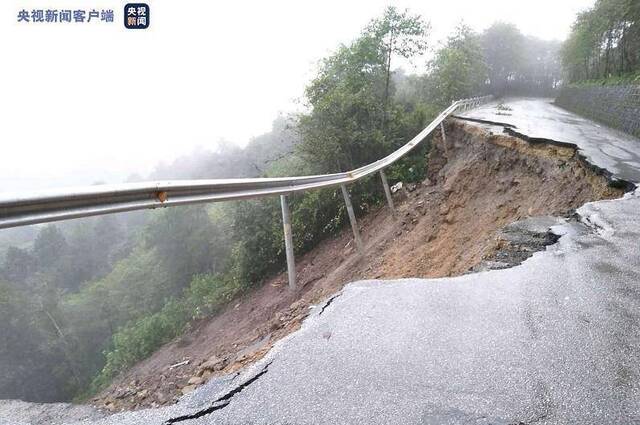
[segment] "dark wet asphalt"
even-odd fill
[[[554,231],[563,235],[559,242],[514,268],[467,275],[454,278],[356,282],[349,286],[323,310],[319,305],[300,330],[278,343],[266,358],[237,375],[208,383],[172,407],[98,418],[96,413],[58,413],[57,419],[42,420],[51,408],[15,402],[0,403],[0,423],[158,424],[183,415],[203,416],[181,422],[190,424],[640,424],[640,192],[618,200],[589,203],[578,210],[582,222],[555,226]],[[600,127],[565,130],[559,122],[579,119],[560,110],[557,124],[545,124],[544,132],[531,123],[531,130],[521,123],[553,121],[555,108],[541,101],[514,100],[509,122],[531,137],[543,137],[578,144],[590,160],[623,178],[640,181],[640,147],[631,138],[611,139],[616,135]],[[577,140],[580,130],[591,135],[587,140]],[[485,107],[476,113],[493,120]],[[560,130],[575,139],[561,139]]]

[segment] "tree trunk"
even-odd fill
[[[68,351],[70,349],[70,345],[69,345],[65,335],[55,319],[51,313],[43,306],[42,309],[46,316],[47,316],[54,327],[59,337],[62,341],[65,348],[65,355],[76,384],[79,386],[81,382],[79,376],[78,372],[76,370],[75,366],[71,360]]]
[[[619,46],[620,54],[620,63],[619,74],[624,74],[625,70],[626,37],[625,36],[625,25],[623,22],[622,27],[622,31],[620,41],[620,48]]]
[[[389,94],[390,76],[391,54],[392,54],[393,40],[393,35],[391,35],[390,41],[387,49],[387,53],[388,57],[387,56],[386,73],[386,78],[385,89],[384,100],[386,106]]]
[[[386,137],[386,132],[388,113],[388,103],[390,80],[390,72],[391,58],[393,46],[393,32],[391,32],[390,37],[389,43],[387,47],[387,54],[386,73],[385,90],[383,102],[383,120],[382,125],[383,133]]]
[[[606,78],[609,76],[610,72],[610,63],[611,39],[611,34],[612,32],[610,28],[607,32],[607,40],[605,52],[605,64],[604,77]]]

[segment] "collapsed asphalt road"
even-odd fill
[[[605,170],[618,178],[633,182],[640,182],[640,155],[639,140],[622,132],[618,132],[572,113],[553,104],[551,99],[523,99],[515,98],[490,103],[462,114],[459,117],[483,121],[503,123],[507,126],[497,126],[511,134],[541,141],[552,141],[576,145],[589,163]]]
[[[451,424],[467,423],[482,424],[619,424],[640,423],[640,219],[640,193],[633,192],[618,200],[589,203],[578,210],[579,222],[554,226],[561,240],[516,267],[449,278],[355,282],[340,294],[316,308],[301,330],[280,341],[265,358],[240,373],[211,381],[185,397],[175,406],[104,416],[97,412],[60,412],[45,418],[37,406],[18,402],[0,402],[0,423],[191,424],[334,424],[346,423]],[[511,129],[532,138],[541,138],[577,144],[590,162],[611,172],[614,177],[640,182],[640,142],[608,130],[538,100],[515,100],[498,109],[493,105],[470,112],[465,117],[509,124]],[[496,111],[510,115],[490,116]],[[592,135],[582,140],[578,135]]]

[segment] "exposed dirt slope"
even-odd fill
[[[338,291],[348,282],[368,278],[433,277],[461,274],[493,255],[499,246],[498,231],[511,222],[530,216],[547,215],[565,216],[587,201],[620,196],[622,191],[609,187],[605,177],[598,175],[578,158],[574,149],[546,144],[533,144],[507,135],[491,133],[491,128],[454,120],[447,123],[446,143],[437,135],[428,159],[429,177],[424,183],[409,188],[396,196],[397,218],[384,206],[359,220],[367,251],[362,258],[355,254],[349,228],[296,261],[300,289],[294,293],[288,292],[285,273],[271,278],[261,287],[234,302],[221,314],[198,323],[181,338],[161,348],[150,358],[138,364],[92,402],[113,411],[171,403],[213,375],[232,372],[262,356],[276,340],[297,329],[311,306]],[[170,367],[188,359],[188,364]]]

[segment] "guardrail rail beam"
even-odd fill
[[[32,193],[0,194],[0,229],[122,212],[203,203],[248,199],[284,195],[350,184],[387,168],[402,158],[422,142],[440,126],[443,120],[459,111],[463,111],[479,105],[491,99],[490,95],[480,98],[466,99],[455,101],[407,143],[383,158],[351,171],[332,174],[270,178],[225,179],[158,181],[92,186],[50,190]],[[349,204],[348,195],[344,200]]]

